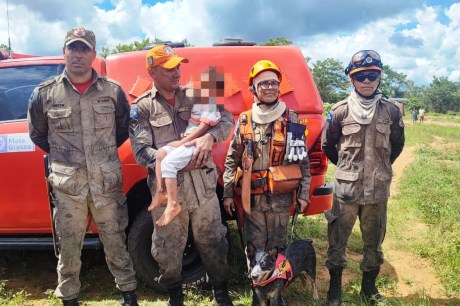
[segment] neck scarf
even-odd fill
[[[253,121],[259,124],[264,124],[272,122],[281,117],[286,109],[286,104],[283,102],[278,102],[274,104],[259,103],[261,104],[253,103],[252,108],[252,117]]]
[[[354,120],[361,124],[367,125],[372,121],[378,101],[381,99],[382,94],[376,94],[373,98],[369,99],[359,96],[354,90],[350,95],[347,100],[349,110]]]

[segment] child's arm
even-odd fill
[[[209,129],[209,125],[208,124],[204,122],[200,122],[199,126],[198,127],[193,129],[191,133],[184,137],[180,140],[169,143],[168,146],[174,147],[178,147],[201,136],[205,134],[205,132]]]

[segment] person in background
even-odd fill
[[[425,110],[422,108],[420,108],[418,113],[420,122],[423,123],[425,118]]]
[[[417,122],[418,118],[418,114],[416,110],[414,108],[411,113],[412,122],[415,123]]]
[[[381,246],[385,235],[387,220],[387,204],[390,193],[390,187],[392,176],[392,165],[403,149],[405,140],[403,119],[399,108],[382,97],[378,90],[381,81],[382,65],[380,54],[372,50],[361,50],[353,55],[345,71],[349,77],[354,89],[348,98],[335,104],[330,111],[330,116],[322,135],[322,149],[332,163],[337,166],[334,175],[334,192],[332,209],[324,212],[328,223],[328,240],[329,244],[326,263],[330,276],[330,282],[327,297],[327,305],[334,306],[341,305],[342,300],[341,289],[342,270],[347,266],[346,247],[353,227],[358,216],[364,245],[360,267],[363,272],[360,295],[367,301],[373,304],[384,303],[384,299],[377,289],[375,283],[384,259]]]
[[[79,304],[77,299],[81,288],[79,277],[81,265],[81,250],[86,230],[88,213],[90,214],[99,231],[109,269],[114,277],[117,287],[122,293],[121,306],[138,306],[135,290],[137,285],[133,265],[125,244],[126,239],[125,230],[128,224],[128,214],[126,200],[122,190],[122,179],[121,164],[117,149],[128,138],[129,106],[124,92],[118,83],[100,75],[91,66],[96,57],[96,38],[92,31],[82,28],[73,28],[67,32],[64,43],[65,70],[62,74],[37,86],[29,102],[28,119],[30,137],[36,145],[49,154],[50,172],[48,179],[56,199],[53,215],[60,251],[57,269],[58,275],[58,284],[55,292],[56,296],[62,299],[64,305],[74,306]]]
[[[183,145],[195,146],[190,164],[177,173],[177,199],[181,206],[180,212],[165,226],[155,226],[152,238],[152,255],[159,265],[160,274],[159,283],[168,289],[169,297],[168,306],[184,306],[184,295],[182,289],[182,261],[190,225],[193,233],[194,242],[207,273],[208,283],[212,286],[214,298],[219,306],[232,306],[227,287],[228,272],[227,261],[228,243],[226,239],[226,228],[221,222],[221,215],[216,190],[218,174],[211,155],[214,141],[220,143],[226,139],[235,124],[232,115],[218,104],[218,109],[221,119],[215,126],[209,128],[203,135]],[[146,53],[146,67],[154,82],[152,88],[137,98],[132,104],[129,130],[133,153],[137,162],[148,169],[148,184],[151,194],[155,194],[156,186],[155,181],[156,155],[161,148],[179,140],[187,128],[194,102],[186,96],[185,88],[180,87],[180,63],[187,63],[188,59],[179,57],[171,47],[164,45],[157,45]],[[161,205],[152,211],[153,222],[158,222],[166,208]]]

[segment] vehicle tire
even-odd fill
[[[158,263],[153,258],[151,252],[153,225],[151,214],[145,209],[141,209],[137,215],[130,229],[128,236],[128,250],[133,261],[134,268],[139,278],[148,286],[159,292],[166,292],[166,288],[158,283],[158,279],[160,275]],[[190,230],[184,254],[182,272],[183,286],[189,286],[205,284],[206,274],[198,253],[194,245],[193,238]]]

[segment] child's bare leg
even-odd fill
[[[173,219],[175,217],[179,214],[181,210],[181,206],[177,201],[177,178],[165,178],[165,182],[167,193],[168,203],[167,201],[167,206],[163,214],[155,223],[159,226],[164,226],[170,223]]]
[[[155,169],[156,181],[156,188],[155,193],[152,198],[152,202],[148,208],[148,212],[160,207],[158,206],[165,202],[167,198],[167,194],[164,187],[164,179],[162,179],[161,174],[161,162],[167,154],[163,154],[162,155],[160,151],[157,152]]]

